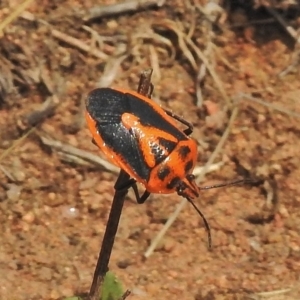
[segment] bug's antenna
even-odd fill
[[[251,183],[255,182],[251,179],[239,179],[241,180],[236,180],[231,182],[223,183],[209,186],[199,187],[200,190],[204,190],[216,188],[222,187],[235,185],[240,184],[244,184]]]
[[[190,198],[186,197],[186,198],[192,205],[199,215],[200,215],[203,220],[207,234],[208,238],[208,248],[211,249],[212,247],[212,241],[210,227],[208,222],[203,214],[198,208],[195,204]]]

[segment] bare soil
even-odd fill
[[[0,43],[0,271],[0,300],[58,299],[88,292],[113,196],[116,172],[85,160],[54,146],[54,140],[104,158],[92,142],[83,118],[84,98],[89,91],[100,85],[136,89],[141,71],[153,66],[154,99],[191,122],[195,128],[193,136],[199,143],[199,167],[207,162],[227,127],[233,108],[207,68],[201,83],[195,79],[202,63],[198,51],[203,52],[228,96],[238,109],[229,137],[214,161],[222,163],[217,170],[206,175],[203,185],[229,181],[247,175],[261,180],[261,184],[226,187],[221,189],[203,191],[197,204],[208,220],[212,231],[213,251],[208,250],[206,233],[201,219],[190,205],[185,206],[152,255],[145,260],[144,253],[182,199],[176,195],[154,195],[143,205],[137,205],[131,192],[126,201],[109,268],[132,293],[128,299],[183,299],[187,300],[214,299],[300,299],[300,186],[297,182],[300,177],[300,112],[299,47],[279,23],[262,7],[255,9],[243,1],[232,1],[212,26],[192,1],[166,1],[165,6],[105,17],[85,24],[83,18],[96,1],[35,1],[17,18],[5,27]],[[296,31],[300,23],[299,9],[276,10]],[[0,20],[5,20],[18,6],[18,0],[0,1]],[[196,92],[199,86],[205,103],[197,105]],[[97,5],[112,4],[116,1],[98,1]],[[70,42],[67,37],[76,38],[80,45]],[[188,44],[189,36],[197,49]],[[44,116],[38,113],[49,106]],[[83,43],[89,50],[80,49]]]

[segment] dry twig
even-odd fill
[[[297,43],[300,43],[300,37],[299,35],[293,27],[288,25],[287,23],[281,15],[277,13],[275,9],[271,6],[265,6],[266,10],[279,22],[290,35],[293,39],[294,38]]]
[[[14,142],[10,147],[3,151],[3,152],[0,156],[0,162],[16,147],[22,143],[35,129],[35,127],[33,127],[29,130],[25,133],[25,134],[15,141]]]
[[[206,174],[209,173],[219,170],[224,164],[223,160],[222,162],[221,160],[220,162],[209,165],[206,169]],[[204,166],[196,166],[193,172],[193,173],[196,177],[200,176],[203,172]]]
[[[51,32],[52,36],[58,39],[63,42],[68,43],[68,44],[77,48],[94,56],[100,59],[106,60],[108,57],[108,55],[97,49],[93,48],[82,41],[78,39],[64,33],[60,31],[53,29]]]
[[[122,2],[109,5],[104,5],[92,7],[88,12],[88,16],[83,20],[86,21],[90,21],[99,18],[103,17],[107,17],[118,14],[125,14],[125,13],[137,11],[146,9],[154,6],[158,7],[162,7],[165,4],[166,0],[129,0]]]
[[[132,54],[139,53],[139,48],[143,45],[145,40],[146,41],[151,41],[151,46],[156,46],[157,50],[157,52],[163,52],[163,50],[167,49],[166,52],[168,53],[168,57],[167,61],[162,61],[158,62],[162,65],[163,64],[172,64],[172,63],[175,59],[176,55],[176,51],[171,41],[167,38],[159,34],[154,32],[154,31],[150,26],[146,25],[136,33],[130,36],[129,46],[128,46],[130,49]],[[141,43],[139,43],[135,42],[139,39],[141,39],[144,41]],[[151,56],[151,51],[150,54]],[[139,55],[134,55],[137,56]]]
[[[180,30],[175,22],[171,20],[167,19],[166,20],[156,21],[153,25],[153,26],[160,27],[164,27],[174,32],[177,36],[178,41],[178,45],[181,50],[183,54],[190,63],[193,69],[197,71],[197,64],[193,55],[189,48],[187,46],[185,39],[186,39],[186,35]]]
[[[65,144],[57,140],[54,140],[41,135],[40,136],[41,140],[44,145],[49,146],[49,147],[61,152],[78,157],[84,160],[103,167],[110,171],[114,173],[118,173],[120,169],[116,167],[105,160],[100,158],[100,157],[91,153],[77,148],[67,144]]]
[[[124,300],[131,294],[130,290],[126,290],[124,294],[122,295],[120,299],[117,300]]]
[[[204,8],[199,4],[195,6],[200,10],[204,15],[205,13],[206,18],[203,22],[203,26],[205,29],[205,36],[206,38],[205,43],[206,47],[203,51],[204,56],[207,57],[212,53],[213,44],[212,41],[213,34],[212,25],[215,21],[216,20],[212,18],[212,10],[204,9],[210,6],[211,2],[209,1]],[[196,95],[197,101],[196,103],[198,107],[202,107],[203,103],[203,99],[201,86],[203,82],[207,72],[206,71],[206,66],[204,62],[203,61],[198,69],[195,85],[196,87]],[[188,39],[192,39],[192,34],[188,34],[187,37]]]
[[[219,77],[210,63],[203,52],[199,49],[189,36],[186,35],[180,30],[175,22],[171,20],[163,20],[161,21],[155,22],[154,26],[161,26],[166,28],[176,33],[178,40],[178,44],[180,48],[184,55],[190,63],[194,70],[197,72],[199,71],[198,65],[189,47],[194,51],[197,56],[199,60],[201,60],[209,72],[215,82],[218,89],[226,103],[228,107],[231,106],[231,101],[227,94]]]
[[[97,85],[99,88],[103,87],[107,87],[111,86],[116,77],[120,70],[120,67],[122,63],[127,57],[129,55],[125,54],[118,57],[113,57],[108,60],[105,65],[104,71],[100,79],[97,84]]]
[[[25,0],[20,4],[16,5],[14,11],[6,18],[0,23],[0,38],[3,34],[3,31],[5,28],[7,26],[17,18],[33,1],[34,0]]]
[[[161,73],[160,68],[158,55],[156,50],[154,46],[153,45],[149,45],[150,58],[151,66],[152,70],[153,68],[153,82],[159,82],[161,79]]]
[[[272,290],[274,291],[261,292],[254,294],[262,297],[267,297],[276,296],[284,294],[286,294],[292,291],[292,288],[285,288],[287,289]]]
[[[199,49],[191,39],[187,38],[186,39],[187,44],[191,46],[191,47],[195,52],[197,54],[198,58],[202,60],[209,72],[215,82],[216,85],[223,98],[228,106],[231,106],[231,101],[227,94],[219,77],[215,71],[213,67],[207,59],[203,52]]]
[[[287,32],[296,42],[296,46],[294,51],[292,60],[291,64],[287,67],[281,73],[280,71],[279,77],[283,77],[284,76],[296,67],[299,63],[299,57],[300,47],[299,49],[300,43],[300,35],[293,27],[288,25],[284,18],[270,5],[271,6],[265,6],[265,7],[270,14],[278,21],[280,25],[282,25]]]
[[[58,98],[54,95],[49,97],[48,97],[38,110],[36,110],[23,117],[21,126],[23,130],[27,128],[35,126],[42,122],[45,119],[51,115],[55,110],[59,103],[59,102]]]
[[[106,60],[109,56],[103,52],[89,45],[78,39],[71,36],[60,31],[55,29],[51,29],[51,32],[52,36],[63,42],[64,42],[80,50],[88,53],[92,55],[97,58],[101,59]],[[27,20],[31,21],[35,21],[39,22],[39,23],[51,28],[52,27],[49,23],[42,19],[38,19],[32,14],[28,12],[25,13],[27,14],[23,14],[22,17]]]
[[[264,106],[282,113],[293,117],[300,118],[300,113],[295,112],[284,108],[280,106],[270,103],[268,103],[262,99],[259,99],[252,96],[248,94],[241,93],[236,97],[235,98],[236,101],[241,101],[241,99],[249,100],[250,101],[255,102]]]

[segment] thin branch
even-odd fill
[[[190,63],[194,70],[197,70],[198,66],[192,53],[188,47],[187,46],[186,39],[186,35],[178,28],[177,24],[173,21],[168,19],[164,19],[164,20],[157,21],[152,25],[157,26],[161,26],[166,28],[174,32],[177,36],[178,41],[178,45],[181,50],[183,54]]]
[[[122,295],[120,299],[117,300],[125,300],[131,293],[131,291],[130,290],[126,290],[124,294]]]
[[[210,156],[208,160],[203,169],[203,172],[197,177],[196,182],[198,184],[202,181],[209,167],[215,160],[217,156],[220,152],[222,148],[223,148],[226,141],[227,140],[234,122],[237,116],[238,112],[238,107],[234,107],[226,129],[213,152]]]
[[[205,65],[214,81],[220,93],[228,106],[232,105],[231,104],[231,100],[228,96],[226,92],[220,79],[215,70],[208,60],[204,54],[195,44],[190,38],[186,38],[186,41],[189,46],[194,50],[200,60],[202,60],[203,64]]]
[[[65,144],[57,140],[54,140],[41,135],[40,136],[42,143],[58,151],[71,155],[76,156],[87,161],[97,165],[99,165],[114,173],[118,173],[120,169],[98,156],[84,150],[82,150],[67,144]]]
[[[111,57],[107,62],[105,65],[105,66],[104,70],[100,79],[97,83],[97,85],[99,88],[103,87],[107,87],[111,86],[114,81],[119,73],[120,73],[120,67],[122,63],[128,56],[129,55],[125,54],[118,57]]]
[[[206,169],[206,174],[209,173],[219,170],[224,164],[223,160],[222,162],[221,160],[220,162],[212,164],[207,168]],[[196,166],[194,169],[193,173],[196,177],[200,175],[202,173],[203,173],[204,166]]]
[[[282,295],[282,294],[286,294],[292,291],[293,288],[285,288],[287,289],[272,290],[274,291],[260,292],[253,294],[256,295],[263,297],[268,297]]]
[[[229,108],[232,103],[231,99],[228,96],[219,77],[214,68],[208,60],[203,52],[196,45],[189,36],[186,35],[180,30],[175,22],[171,20],[161,20],[163,21],[158,21],[153,24],[156,26],[162,26],[171,30],[177,35],[178,40],[178,44],[180,48],[184,55],[190,63],[194,70],[198,72],[199,71],[198,64],[197,64],[193,54],[189,47],[195,52],[197,56],[202,62],[205,66],[209,72],[215,83],[219,91],[226,103]]]
[[[16,147],[22,143],[22,142],[37,128],[33,127],[32,128],[25,133],[25,134],[15,141],[14,142],[11,146],[3,151],[0,155],[0,162]]]
[[[269,108],[282,113],[288,115],[292,117],[300,118],[300,113],[299,113],[286,109],[283,107],[270,103],[267,102],[262,99],[256,98],[248,94],[243,93],[239,93],[235,98],[237,101],[241,101],[241,99],[249,100],[250,101],[255,102]]]
[[[81,50],[90,54],[100,59],[106,60],[108,57],[108,55],[103,52],[88,45],[82,41],[78,39],[64,33],[60,31],[53,29],[51,32],[52,36],[56,38],[61,41],[66,43]]]
[[[276,10],[270,6],[265,6],[266,10],[279,22],[290,35],[293,39],[294,38],[297,43],[300,43],[300,37],[296,30],[291,26],[289,26],[282,16],[276,12]]]
[[[98,18],[107,17],[119,14],[124,14],[130,12],[135,12],[140,10],[144,10],[154,6],[155,7],[161,7],[165,4],[166,0],[128,0],[130,1],[126,1],[119,3],[108,5],[104,5],[92,7],[88,12],[88,16],[83,20],[86,21],[90,21]]]
[[[54,112],[57,107],[59,103],[58,97],[54,95],[49,97],[48,97],[40,107],[40,108],[31,112],[22,118],[22,128],[23,126],[26,128],[32,127],[37,125],[54,113]]]
[[[175,210],[168,219],[166,223],[165,223],[163,227],[152,241],[150,245],[144,254],[145,259],[146,258],[150,257],[156,248],[158,244],[164,236],[168,230],[170,228],[177,218],[182,209],[184,208],[187,202],[186,198],[182,199],[178,206],[177,206]]]
[[[14,11],[5,18],[0,24],[0,38],[3,34],[3,31],[7,25],[8,26],[11,23],[30,5],[33,0],[25,0],[20,4],[16,5]]]
[[[213,34],[212,25],[215,21],[216,20],[212,20],[211,16],[214,12],[209,12],[207,17],[202,21],[203,23],[203,29],[205,29],[205,48],[203,51],[203,55],[204,53],[205,57],[211,56],[213,46],[212,39]],[[202,85],[206,76],[207,72],[206,66],[203,60],[201,64],[198,68],[197,74],[195,82],[196,92],[196,99],[197,99],[196,103],[198,107],[202,107],[203,105]],[[205,12],[205,11],[204,7],[203,9],[200,4],[196,5],[196,6],[201,12]],[[188,34],[187,37],[189,39],[193,39],[192,34]],[[205,5],[209,7],[209,4]]]
[[[72,46],[90,54],[97,58],[105,60],[109,57],[108,55],[96,48],[91,46],[76,38],[69,35],[58,30],[54,29],[51,29],[50,31],[53,37]],[[26,14],[23,14],[22,17],[27,20],[32,21],[36,21],[50,28],[52,28],[52,25],[46,21],[42,19],[36,18],[36,16],[29,12],[26,12]]]

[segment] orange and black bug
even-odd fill
[[[146,194],[139,198],[137,202],[144,202],[150,193],[171,193],[176,191],[179,195],[193,199],[199,195],[199,190],[195,183],[192,173],[196,163],[197,155],[197,143],[188,136],[192,133],[192,125],[175,115],[163,109],[150,99],[132,91],[101,88],[93,91],[89,94],[86,104],[86,119],[94,141],[109,159],[114,164],[121,168],[135,180],[142,183],[146,188]],[[185,124],[188,128],[183,131],[179,129],[174,119]]]
[[[197,143],[189,137],[193,130],[193,126],[189,123],[176,115],[162,108],[150,99],[135,92],[128,90],[101,88],[92,91],[88,96],[86,102],[86,119],[95,144],[99,147],[111,162],[125,171],[132,179],[126,184],[133,187],[138,203],[142,203],[149,197],[150,193],[159,193],[166,194],[175,192],[189,200],[197,211],[202,217],[209,235],[210,244],[210,235],[208,223],[202,214],[191,200],[199,196],[199,187],[195,184],[193,172],[197,158]],[[136,186],[136,182],[142,183],[146,189],[143,195],[139,196]],[[187,127],[184,131],[179,129],[176,121],[183,123]]]

